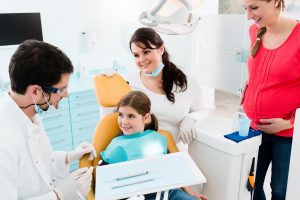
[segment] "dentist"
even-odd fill
[[[170,132],[177,143],[181,141],[185,144],[190,144],[196,135],[196,121],[204,118],[208,116],[210,106],[204,101],[203,88],[189,75],[187,75],[173,63],[169,60],[169,55],[160,36],[151,28],[138,28],[132,36],[129,45],[139,71],[139,73],[132,74],[128,76],[128,81],[132,88],[142,91],[151,99],[153,111],[158,118],[159,126],[162,129]]]
[[[0,188],[1,199],[15,200],[20,199],[42,200],[77,199],[82,195],[86,195],[90,187],[93,169],[81,168],[69,174],[69,163],[79,159],[85,154],[93,151],[94,147],[88,143],[83,143],[75,150],[71,152],[53,152],[51,146],[50,142],[43,128],[42,122],[39,116],[40,113],[49,109],[57,109],[60,100],[68,95],[67,89],[70,75],[73,71],[73,65],[67,56],[58,48],[47,43],[34,40],[28,40],[20,44],[10,61],[9,68],[9,73],[11,84],[11,89],[0,101],[0,119],[1,125],[0,138],[0,175],[1,179]]]

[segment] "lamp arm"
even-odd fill
[[[192,10],[192,6],[187,2],[189,1],[184,0],[180,0],[180,2],[182,2],[188,9],[188,11],[191,11]]]
[[[151,27],[158,26],[158,23],[152,21],[147,18],[147,14],[146,12],[142,12],[139,17],[139,21],[144,25]]]
[[[150,13],[151,15],[155,15],[166,2],[168,0],[160,0],[160,2],[152,9]]]

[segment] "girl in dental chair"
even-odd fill
[[[142,158],[148,156],[152,156],[167,153],[167,139],[162,135],[156,132],[158,129],[158,123],[155,115],[150,113],[151,103],[149,99],[144,93],[137,91],[132,91],[123,97],[120,101],[117,108],[118,114],[118,124],[123,134],[113,139],[106,149],[106,150],[100,153],[104,163],[110,164]],[[180,189],[173,189],[169,191],[169,200],[194,200],[198,199],[207,200],[206,196],[194,192],[188,187],[184,187],[185,192]],[[155,200],[156,193],[144,195],[146,200]],[[151,146],[155,145],[157,147],[149,152],[145,151],[145,149],[148,145]]]

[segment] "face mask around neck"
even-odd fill
[[[44,110],[40,108],[36,103],[34,106],[35,111],[38,115],[42,115]]]
[[[150,73],[144,73],[146,76],[151,77],[156,77],[162,70],[164,66],[164,65],[165,64],[161,63]]]

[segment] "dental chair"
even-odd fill
[[[131,90],[131,89],[127,82],[118,74],[115,74],[111,76],[102,75],[98,75],[94,77],[94,83],[95,93],[99,104],[103,107],[116,107],[121,98]],[[80,160],[79,165],[80,168],[85,167],[94,166],[94,167],[98,166],[98,162],[102,159],[99,153],[104,151],[113,138],[117,136],[121,131],[118,126],[117,122],[118,114],[117,112],[113,112],[108,114],[101,118],[99,122],[96,127],[93,139],[93,144],[96,150],[97,156],[92,160],[88,160],[88,155],[85,156]],[[158,130],[158,132],[166,137],[168,141],[168,152],[171,153],[179,151],[176,145],[171,134],[167,132],[162,130]],[[95,185],[96,175],[94,169],[92,184],[91,189],[87,196],[88,200],[95,200]]]

